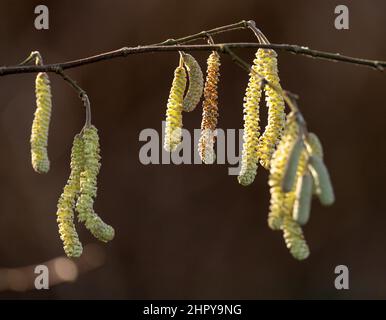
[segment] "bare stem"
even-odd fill
[[[78,94],[84,105],[86,114],[85,126],[87,127],[91,125],[91,108],[89,99],[87,94],[74,80],[64,73],[63,69],[59,67],[54,71],[58,74],[67,82],[71,85],[71,86]]]
[[[49,72],[56,72],[57,68],[64,70],[78,67],[102,61],[113,59],[119,57],[124,57],[133,54],[160,52],[191,51],[214,51],[223,52],[223,48],[227,47],[231,49],[242,48],[248,48],[255,49],[262,48],[278,50],[325,60],[343,62],[370,67],[382,71],[386,66],[386,61],[373,60],[357,58],[341,55],[337,53],[333,53],[309,49],[309,48],[296,45],[280,44],[239,43],[224,43],[222,44],[185,45],[165,45],[147,46],[127,47],[93,56],[61,63],[48,64],[39,66],[11,66],[0,67],[0,76],[24,73]]]

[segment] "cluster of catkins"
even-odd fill
[[[323,205],[331,205],[334,201],[334,195],[328,172],[323,162],[323,151],[319,140],[315,134],[307,132],[300,114],[292,112],[286,116],[284,98],[278,74],[276,51],[269,49],[258,49],[251,70],[243,106],[244,121],[243,142],[240,172],[237,179],[241,185],[248,186],[254,181],[259,163],[270,172],[269,182],[271,194],[271,202],[268,223],[273,230],[283,230],[286,244],[292,255],[297,259],[302,260],[308,257],[309,251],[301,228],[309,219],[312,195],[317,195]],[[218,52],[212,52],[207,62],[207,76],[203,87],[203,76],[199,65],[191,55],[180,52],[180,65],[176,68],[167,106],[164,148],[168,151],[175,151],[181,142],[182,118],[183,111],[191,112],[197,105],[204,94],[201,134],[198,146],[200,156],[203,162],[209,164],[215,161],[214,143],[218,116],[218,99],[217,90],[220,63]],[[268,110],[268,120],[264,132],[260,136],[260,102],[263,92]],[[186,90],[188,76],[189,85]]]
[[[82,246],[75,228],[74,221],[74,211],[78,212],[78,217],[79,221],[84,223],[87,229],[98,239],[104,242],[111,241],[114,237],[114,229],[102,221],[100,217],[94,212],[93,205],[97,190],[97,178],[100,168],[100,153],[99,140],[97,129],[92,125],[86,125],[81,132],[75,136],[71,154],[71,172],[68,181],[58,202],[57,218],[60,236],[63,242],[64,250],[68,257],[79,257],[82,253]],[[49,79],[47,73],[39,73],[36,78],[36,109],[32,126],[31,141],[31,155],[32,165],[35,171],[39,173],[44,173],[48,172],[50,164],[47,151],[49,126],[50,122],[52,105],[51,100],[51,91]]]
[[[165,134],[164,141],[164,147],[166,151],[174,152],[181,143],[182,135],[182,115],[183,111],[190,112],[194,110],[200,101],[202,95],[204,94],[203,112],[200,137],[198,147],[199,154],[203,162],[209,164],[213,163],[215,159],[214,145],[215,141],[215,131],[217,126],[218,110],[218,102],[217,87],[219,79],[220,56],[217,52],[213,51],[210,55],[207,61],[207,72],[206,79],[204,84],[203,74],[197,61],[189,54],[180,51],[180,63],[174,73],[174,77],[167,104]]]

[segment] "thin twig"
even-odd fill
[[[87,94],[74,80],[64,73],[63,68],[62,70],[59,66],[55,71],[55,73],[59,74],[64,80],[70,84],[73,89],[77,92],[84,105],[86,114],[85,126],[87,127],[91,125],[91,108],[89,99]]]
[[[337,61],[370,67],[382,71],[386,66],[386,61],[373,60],[357,58],[321,51],[308,49],[309,48],[296,45],[280,44],[239,43],[222,43],[224,44],[204,45],[178,45],[172,46],[168,45],[164,46],[148,46],[126,47],[116,50],[81,59],[60,63],[48,64],[40,66],[20,66],[0,67],[0,76],[24,73],[49,72],[56,72],[57,67],[64,70],[111,59],[119,57],[125,57],[132,54],[136,54],[158,52],[185,51],[215,51],[222,52],[225,46],[231,49],[242,48],[264,48],[285,51],[300,55],[333,61]]]

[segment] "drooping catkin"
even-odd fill
[[[183,99],[185,89],[186,85],[186,73],[184,67],[180,64],[175,70],[174,77],[168,101],[166,115],[165,135],[164,144],[164,149],[170,152],[175,151],[181,142],[182,134],[182,121]]]
[[[297,222],[293,220],[292,216],[286,215],[283,220],[283,233],[284,237],[287,247],[290,251],[291,255],[298,260],[303,260],[308,257],[310,253],[309,248],[304,238],[303,232],[301,227]]]
[[[254,181],[256,174],[258,163],[258,147],[260,131],[259,122],[259,105],[261,97],[261,92],[262,80],[261,75],[263,71],[259,56],[255,57],[251,72],[244,99],[243,109],[244,117],[244,123],[243,142],[241,162],[241,169],[238,178],[239,183],[244,186],[250,185]]]
[[[80,190],[80,176],[84,163],[83,151],[84,151],[82,138],[77,134],[74,139],[71,155],[71,173],[58,202],[57,219],[60,237],[63,242],[64,251],[68,257],[79,257],[82,253],[82,246],[75,228],[74,221],[74,208],[77,196]]]
[[[268,109],[268,122],[264,132],[259,139],[258,153],[260,159],[260,163],[264,168],[269,169],[272,155],[281,137],[285,123],[285,105],[282,93],[282,89],[280,84],[280,80],[278,74],[277,59],[277,55],[275,51],[270,49],[258,49],[257,54],[262,65],[262,75],[269,83],[264,86],[265,98]]]
[[[323,159],[324,155],[323,148],[321,142],[318,137],[315,133],[310,132],[307,136],[306,145],[308,150],[311,155],[314,155]]]
[[[270,174],[268,184],[269,182],[271,196],[270,203],[270,210],[268,218],[268,223],[271,229],[276,230],[280,229],[282,225],[283,216],[290,213],[292,209],[293,196],[290,194],[286,194],[282,189],[282,185],[285,169],[287,165],[288,159],[295,143],[298,139],[299,132],[299,128],[293,114],[289,114],[287,119],[286,126],[283,136],[276,150],[273,155],[270,168]]]
[[[187,53],[183,53],[184,64],[186,68],[188,76],[189,82],[188,89],[185,96],[183,100],[183,111],[190,112],[194,110],[198,104],[201,98],[203,91],[203,82],[204,84],[203,74],[200,66],[194,57]]]
[[[214,147],[215,137],[214,133],[217,127],[218,115],[218,94],[217,89],[219,78],[220,56],[215,50],[210,55],[207,61],[207,73],[204,90],[203,112],[201,126],[201,134],[198,145],[199,154],[202,161],[207,164],[212,164],[215,160],[215,156]]]
[[[35,83],[36,105],[36,110],[34,116],[30,141],[31,145],[31,157],[33,169],[39,173],[45,173],[49,171],[50,164],[47,151],[49,127],[50,123],[52,105],[51,98],[51,93],[50,82],[47,73],[41,71],[36,77]]]
[[[100,154],[99,139],[96,127],[92,125],[84,128],[82,137],[84,145],[84,168],[80,175],[80,194],[76,204],[76,210],[78,213],[78,217],[79,221],[84,222],[87,229],[98,239],[105,242],[112,240],[114,237],[114,229],[102,221],[100,217],[94,212],[93,206],[97,191],[97,178],[100,168]]]
[[[316,193],[321,203],[326,206],[332,205],[335,201],[335,197],[333,189],[328,170],[323,161],[320,157],[311,155],[309,159],[309,168],[312,174],[314,181],[316,189]]]
[[[302,137],[298,137],[296,141],[293,144],[288,155],[288,158],[285,166],[283,179],[282,182],[282,188],[283,192],[288,192],[292,190],[296,179],[296,175],[298,168],[299,161],[301,156],[304,151],[304,144],[301,138]]]
[[[301,225],[305,225],[308,222],[310,214],[312,198],[313,180],[312,176],[309,171],[305,171],[307,172],[301,177],[298,180],[296,188],[296,198],[294,203],[293,214],[293,219]]]

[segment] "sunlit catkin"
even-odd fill
[[[299,129],[298,125],[292,113],[288,117],[285,130],[282,138],[272,158],[270,170],[269,183],[271,196],[270,205],[270,210],[268,218],[268,223],[271,229],[277,230],[281,228],[284,215],[289,215],[292,209],[292,204],[294,199],[293,195],[285,193],[282,189],[282,184],[286,167],[289,157],[294,145],[298,139]]]
[[[198,145],[199,154],[202,161],[207,164],[212,164],[215,159],[214,145],[215,139],[214,133],[217,127],[218,115],[218,93],[217,88],[219,79],[220,57],[218,53],[214,51],[210,55],[207,61],[207,73],[204,90],[203,112],[201,126],[201,133]]]
[[[82,137],[84,145],[84,168],[80,175],[80,194],[76,206],[76,210],[78,214],[79,221],[84,222],[87,229],[98,239],[105,242],[113,239],[114,235],[114,229],[110,226],[103,222],[93,209],[94,199],[97,193],[97,178],[100,168],[100,154],[99,139],[96,127],[92,126],[84,128]]]
[[[299,178],[297,183],[296,190],[296,199],[294,203],[293,214],[293,219],[301,225],[305,225],[308,222],[310,214],[312,198],[313,180],[311,173],[307,171],[303,176]]]
[[[260,163],[264,168],[269,169],[271,158],[277,144],[281,137],[285,122],[285,105],[279,78],[277,64],[277,55],[275,51],[270,49],[258,49],[257,56],[262,65],[262,75],[268,82],[264,88],[266,102],[268,109],[268,122],[264,132],[259,139],[258,153],[260,159]]]
[[[80,175],[84,164],[83,149],[83,143],[82,138],[77,134],[74,139],[71,155],[71,172],[69,178],[61,196],[60,197],[58,202],[57,219],[60,237],[63,242],[64,251],[68,257],[79,257],[82,253],[82,246],[75,228],[74,221],[74,208],[77,196],[80,190]]]
[[[36,109],[32,126],[31,139],[30,137],[32,165],[35,171],[39,173],[45,173],[49,171],[50,164],[47,151],[49,127],[50,123],[52,105],[50,83],[47,73],[42,72],[37,75],[35,82],[36,104]]]
[[[301,227],[297,222],[293,220],[292,216],[286,215],[283,220],[283,232],[286,245],[290,252],[293,257],[298,260],[303,260],[308,257],[310,253],[309,248],[304,238],[303,232]]]
[[[183,100],[184,93],[186,85],[186,73],[184,67],[180,64],[176,69],[174,73],[174,77],[168,101],[166,115],[165,135],[164,142],[164,149],[170,152],[175,151],[181,142],[182,134],[182,122]]]
[[[188,74],[189,84],[188,89],[185,96],[183,100],[183,111],[189,112],[194,110],[198,104],[201,98],[203,91],[203,85],[204,83],[203,74],[200,66],[194,57],[189,54],[183,53],[183,58],[186,69]]]
[[[335,197],[328,170],[323,161],[320,157],[316,156],[311,156],[309,159],[309,168],[312,174],[316,188],[316,192],[318,196],[321,203],[326,206],[332,205],[335,201]]]
[[[257,54],[250,74],[249,82],[245,94],[243,107],[244,119],[243,145],[242,149],[241,168],[238,178],[239,184],[246,186],[251,184],[255,179],[258,162],[258,147],[260,131],[259,122],[259,105],[261,97],[261,90],[262,80],[261,76],[263,69],[259,58]]]

